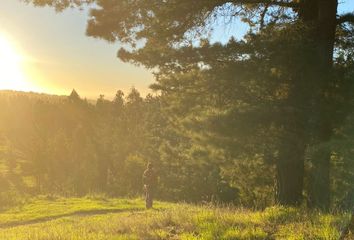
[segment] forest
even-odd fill
[[[338,12],[338,0],[244,0],[224,1],[216,0],[191,2],[186,0],[175,1],[113,0],[23,0],[36,6],[50,6],[59,12],[69,8],[89,8],[86,35],[122,45],[116,54],[121,61],[144,67],[154,72],[155,83],[150,86],[155,93],[142,98],[134,87],[128,94],[118,90],[114,100],[106,100],[102,94],[95,103],[81,98],[76,91],[65,97],[5,92],[1,93],[0,106],[1,110],[2,194],[5,202],[9,194],[62,194],[66,196],[80,196],[90,193],[103,193],[113,196],[135,196],[141,193],[141,175],[148,162],[153,162],[158,170],[159,182],[158,198],[171,201],[210,202],[232,203],[258,208],[279,204],[287,206],[300,205],[323,209],[352,209],[354,201],[354,160],[352,155],[354,136],[354,84],[354,29],[352,8],[345,12]],[[211,41],[210,34],[216,21],[221,21],[225,26],[234,24],[237,19],[248,25],[248,32],[240,39],[232,37],[225,43]]]
[[[228,119],[216,118],[207,113],[214,111],[211,107],[196,103],[197,99],[192,95],[185,99],[183,103],[171,100],[172,95],[148,95],[144,98],[133,88],[125,95],[120,89],[113,100],[106,100],[102,94],[95,102],[80,98],[79,94],[74,90],[67,96],[60,96],[10,91],[0,91],[1,123],[1,206],[11,205],[17,198],[47,194],[71,197],[102,193],[112,197],[134,197],[142,195],[142,174],[148,162],[153,162],[158,172],[159,180],[157,198],[170,201],[230,203],[261,209],[276,203],[276,170],[274,165],[277,155],[268,146],[260,143],[266,136],[273,145],[277,129],[273,129],[265,135],[248,139],[247,132],[255,130],[248,128],[249,120],[245,119],[237,124],[242,138],[235,147],[234,140],[234,128],[227,124]],[[353,194],[354,168],[351,155],[353,136],[352,115],[348,114],[340,133],[322,148],[331,147],[331,170],[330,189],[332,208],[351,209],[353,202]],[[311,194],[314,182],[307,176],[305,182],[305,195]],[[307,156],[306,171],[309,175],[312,171],[311,159]],[[253,152],[258,148],[265,152]],[[191,109],[191,102],[197,111]]]
[[[123,91],[118,91],[113,101],[107,100],[101,95],[96,102],[81,99],[75,90],[68,96],[56,96],[40,94],[6,91],[0,92],[1,120],[1,148],[2,166],[1,185],[3,201],[13,201],[7,198],[13,194],[25,193],[34,195],[49,194],[68,196],[83,196],[94,193],[104,193],[110,196],[140,196],[142,192],[142,175],[148,162],[153,162],[156,166],[160,180],[158,198],[167,200],[208,201],[212,200],[229,201],[237,201],[238,190],[221,174],[222,169],[217,166],[225,160],[218,149],[205,149],[192,144],[192,140],[173,127],[173,122],[163,110],[161,97],[148,95],[143,99],[134,87],[125,97]]]

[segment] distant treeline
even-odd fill
[[[195,201],[217,199],[224,201],[235,201],[237,192],[233,187],[220,176],[220,169],[215,161],[205,161],[208,153],[200,151],[201,156],[191,156],[199,152],[190,150],[190,140],[180,135],[173,127],[175,123],[169,123],[168,117],[162,112],[162,104],[159,97],[149,95],[143,99],[134,87],[125,97],[123,91],[119,91],[111,102],[101,95],[95,104],[90,104],[86,99],[81,99],[75,90],[67,97],[43,95],[31,93],[7,92],[0,92],[0,125],[1,143],[0,147],[1,171],[0,190],[4,196],[11,192],[34,194],[84,195],[92,193],[104,193],[114,196],[135,196],[142,193],[142,174],[148,161],[154,162],[160,179],[158,196],[162,199]]]
[[[142,193],[142,174],[148,162],[154,162],[159,177],[158,198],[168,200],[233,202],[248,206],[263,207],[274,203],[275,181],[274,156],[256,153],[262,146],[257,146],[258,138],[247,139],[235,146],[234,142],[230,142],[230,133],[234,131],[232,125],[218,126],[222,119],[215,119],[201,125],[203,113],[207,117],[209,113],[201,110],[203,106],[194,103],[201,100],[190,98],[185,102],[175,102],[186,98],[172,99],[173,95],[147,96],[143,98],[135,88],[126,94],[119,90],[113,100],[106,100],[102,94],[94,104],[82,99],[74,89],[69,96],[55,96],[15,92],[0,92],[0,159],[1,163],[0,188],[2,198],[7,198],[13,194],[21,195],[54,194],[69,196],[81,196],[94,193],[102,193],[112,196],[136,196]],[[334,202],[344,204],[351,199],[353,176],[352,166],[350,159],[334,154],[332,158],[334,163],[332,178]],[[216,128],[220,131],[216,137],[211,135]],[[270,145],[274,136],[268,135]]]

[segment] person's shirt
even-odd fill
[[[155,169],[148,169],[144,171],[143,178],[143,183],[144,185],[153,186],[156,184],[157,180],[156,174],[154,170]]]

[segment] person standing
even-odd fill
[[[143,177],[143,181],[145,192],[145,194],[146,208],[149,209],[153,207],[153,199],[156,188],[157,182],[157,178],[155,170],[153,165],[150,161],[147,166],[147,168],[144,172]]]

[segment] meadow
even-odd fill
[[[228,206],[200,205],[181,203],[156,202],[154,208],[150,210],[145,210],[143,199],[113,199],[102,197],[70,198],[50,197],[39,197],[34,199],[30,199],[17,206],[4,210],[0,214],[0,240],[7,240],[124,240],[144,239],[149,240],[167,239],[180,240],[211,240],[218,239],[222,240],[251,239],[259,240],[264,239],[290,239],[294,240],[307,239],[339,239],[342,230],[349,221],[350,215],[346,213],[334,213],[330,214],[296,208],[276,206],[267,208],[262,211],[258,211]],[[349,235],[345,239],[351,239],[354,235]]]

